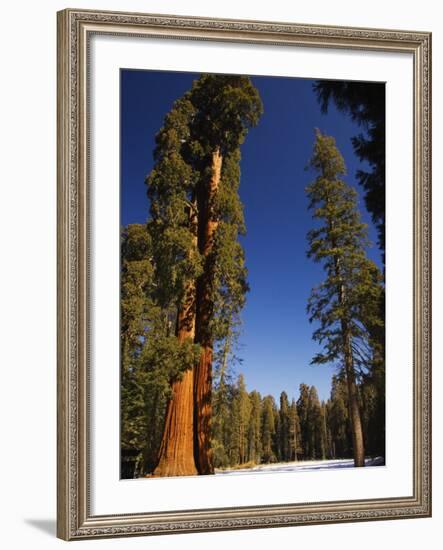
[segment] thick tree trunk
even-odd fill
[[[211,445],[212,388],[212,343],[205,343],[202,350],[200,362],[197,366],[194,381],[194,423],[195,431],[194,440],[195,446],[195,459],[199,474],[214,474],[212,450]]]
[[[164,429],[158,457],[158,463],[152,475],[156,477],[165,476],[174,476],[197,475],[197,470],[194,457],[194,368],[190,368],[183,373],[182,377],[172,383],[172,393],[167,406]],[[178,312],[176,334],[179,341],[183,342],[189,338],[193,342],[195,337],[196,305],[196,289],[194,281],[189,281],[185,293],[185,298]],[[197,246],[197,217],[194,209],[190,209],[190,223],[195,236],[194,246]]]
[[[194,379],[194,402],[195,456],[196,464],[200,474],[213,474],[214,470],[211,443],[212,387],[212,373],[213,343],[209,328],[209,324],[213,311],[212,289],[213,281],[213,259],[212,255],[215,233],[219,223],[214,208],[214,202],[220,182],[223,156],[218,148],[212,154],[211,165],[211,176],[201,187],[197,196],[199,216],[198,244],[200,252],[204,258],[204,271],[197,281],[196,343],[200,344],[202,349],[200,361],[196,367]]]

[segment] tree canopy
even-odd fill
[[[353,137],[352,142],[356,154],[360,160],[365,161],[369,164],[369,170],[359,169],[356,175],[365,192],[365,204],[372,217],[372,221],[376,225],[378,233],[378,243],[384,259],[385,243],[385,105],[385,85],[372,83],[369,87],[367,82],[341,81],[319,80],[314,85],[314,89],[323,112],[327,112],[329,103],[333,102],[339,110],[347,114],[362,127],[363,132]]]
[[[241,148],[249,130],[259,123],[263,107],[258,91],[248,77],[233,75],[203,75],[173,104],[155,138],[154,165],[146,180],[150,216],[145,224],[128,224],[121,233],[121,421],[122,477],[210,474],[217,468],[242,468],[269,463],[353,457],[356,466],[364,466],[366,456],[384,455],[385,437],[384,293],[383,276],[376,264],[368,258],[368,229],[360,217],[356,190],[346,182],[346,165],[333,137],[317,132],[309,166],[315,176],[306,189],[313,225],[307,236],[307,257],[323,267],[324,278],[312,290],[307,305],[308,320],[313,324],[312,338],[319,346],[310,364],[336,364],[329,398],[320,400],[316,386],[301,383],[296,396],[290,380],[278,395],[263,394],[249,388],[237,354],[242,312],[249,288],[245,254],[240,237],[247,231],[239,192]],[[364,99],[362,88],[355,84],[319,82],[314,87],[324,111],[332,100],[365,130],[352,141],[357,157],[368,162],[370,169],[357,175],[365,191],[365,202],[379,233],[379,246],[384,250],[384,148],[384,95],[378,87]],[[278,366],[278,355],[268,371]]]

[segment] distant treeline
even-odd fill
[[[352,430],[349,416],[346,383],[343,377],[333,376],[330,398],[326,401],[320,401],[316,387],[300,384],[298,399],[289,401],[288,395],[284,390],[280,395],[279,402],[269,395],[263,397],[256,391],[247,392],[244,379],[241,374],[234,383],[226,384],[221,380],[214,391],[212,437],[215,466],[219,468],[237,467],[236,466],[290,461],[347,458],[353,458]],[[384,456],[385,451],[384,412],[383,387],[376,378],[368,379],[359,386],[365,444],[367,456]]]
[[[346,382],[343,376],[333,375],[330,398],[326,401],[320,401],[316,387],[305,384],[300,384],[298,398],[290,399],[285,391],[281,392],[278,403],[272,395],[262,396],[257,390],[247,392],[244,375],[240,374],[234,381],[222,375],[215,381],[213,394],[212,445],[215,467],[222,469],[291,461],[348,458],[353,458],[352,426],[349,416]],[[157,392],[149,392],[149,386],[145,388],[145,406],[139,410],[142,415],[138,417],[138,423],[144,433],[143,448],[122,450],[122,477],[132,477],[150,474],[155,467],[160,446],[165,418],[166,402]],[[370,377],[366,377],[359,386],[359,395],[366,452],[367,456],[385,456],[385,429],[384,374],[375,370]]]
[[[290,402],[284,391],[277,404],[272,396],[261,397],[256,391],[248,392],[242,375],[233,381],[229,368],[238,359],[233,355],[249,286],[244,251],[239,237],[247,231],[239,192],[241,147],[250,129],[257,125],[264,109],[257,89],[248,77],[236,75],[201,75],[184,95],[175,101],[155,139],[154,166],[146,179],[149,209],[147,224],[131,224],[123,228],[121,238],[121,477],[202,475],[213,474],[215,468],[306,459],[353,457],[355,467],[365,466],[365,456],[384,455],[385,292],[383,270],[368,257],[368,227],[361,219],[357,191],[345,181],[346,165],[333,137],[316,130],[312,156],[308,164],[313,178],[305,190],[312,223],[307,234],[307,258],[323,267],[323,278],[313,286],[306,305],[308,322],[312,323],[312,339],[319,346],[310,363],[336,365],[338,374],[333,380],[330,399],[320,403],[316,389],[302,384],[298,399]],[[332,102],[366,131],[351,140],[357,157],[368,162],[371,171],[358,171],[356,177],[365,191],[364,200],[378,234],[378,244],[384,260],[384,86],[326,81],[313,86],[323,110]],[[278,364],[278,355],[268,367],[269,377]]]

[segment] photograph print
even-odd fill
[[[288,77],[217,74],[120,69],[120,478],[125,479],[204,475],[238,475],[383,466],[385,462],[385,84],[376,82],[317,80]]]

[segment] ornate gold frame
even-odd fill
[[[431,516],[431,352],[431,110],[431,33],[321,26],[255,21],[243,21],[68,9],[58,13],[58,412],[58,536],[66,540],[101,537],[176,533],[405,518]],[[302,504],[144,513],[126,515],[92,516],[89,509],[88,494],[88,390],[87,386],[88,374],[88,140],[87,55],[89,38],[94,33],[204,40],[231,41],[258,44],[312,46],[411,53],[414,60],[414,378],[414,438],[413,493],[412,497]]]

